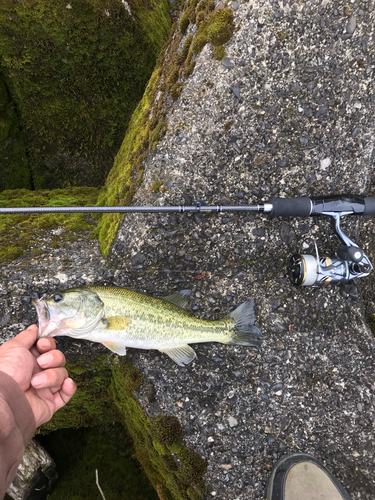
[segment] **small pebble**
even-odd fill
[[[331,159],[330,158],[326,158],[322,160],[321,159],[320,166],[321,164],[321,169],[324,170],[325,170],[329,167],[331,163]]]
[[[232,66],[231,62],[228,57],[224,56],[226,57],[223,57],[222,61],[223,65],[227,68],[231,68]]]
[[[237,98],[240,98],[240,91],[239,87],[235,86],[234,86],[232,87],[231,88],[231,89],[234,94]]]
[[[228,422],[230,427],[234,427],[238,425],[238,423],[237,419],[231,416],[230,418],[229,416]]]
[[[353,34],[356,28],[356,17],[353,15],[352,14],[349,18],[348,22],[346,26],[346,32],[349,34]]]
[[[353,139],[357,137],[360,134],[361,130],[358,127],[354,128],[354,129],[352,133],[352,137]]]

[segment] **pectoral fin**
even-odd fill
[[[190,363],[196,356],[195,351],[188,345],[184,345],[178,347],[162,349],[158,349],[162,352],[166,354],[176,363],[180,366],[184,366]]]
[[[133,320],[129,317],[125,316],[113,316],[106,319],[107,324],[106,328],[110,330],[122,331],[123,330],[127,329],[130,325],[132,321]]]
[[[102,342],[103,346],[104,345],[113,352],[117,354],[122,356],[126,354],[126,346],[122,345],[123,344],[118,344],[114,342]]]

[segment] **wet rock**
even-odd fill
[[[140,252],[139,252],[132,256],[130,260],[133,267],[141,266],[144,262],[145,260],[145,256]]]
[[[281,168],[287,167],[289,164],[289,158],[284,157],[277,161],[277,166]]]
[[[328,110],[327,106],[322,106],[320,107],[319,107],[315,114],[316,117],[319,117],[324,115],[327,114]]]
[[[360,128],[356,127],[353,129],[352,136],[353,140],[355,138],[359,135],[361,131]]]
[[[229,69],[232,67],[232,64],[229,58],[225,56],[225,58],[224,56],[222,62],[224,66],[225,67]]]
[[[238,98],[240,98],[240,91],[239,87],[235,86],[234,86],[232,87],[231,88],[231,89],[234,95]]]
[[[265,229],[260,227],[259,227],[252,229],[252,234],[255,236],[261,237],[265,236]]]
[[[280,236],[281,240],[285,242],[287,244],[291,244],[295,239],[295,233],[290,224],[286,222],[283,221],[280,226]]]

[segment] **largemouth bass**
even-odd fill
[[[121,288],[98,286],[68,289],[56,292],[52,296],[32,301],[38,313],[39,330],[38,338],[46,337],[67,336],[78,339],[84,339],[101,343],[114,352],[120,355],[126,355],[126,347],[145,349],[156,349],[166,354],[180,366],[188,365],[196,356],[196,352],[188,345],[192,343],[213,342],[259,347],[261,343],[261,332],[255,325],[255,302],[251,299],[245,302],[223,319],[215,321],[205,320],[196,318],[184,310],[187,305],[190,291],[182,291],[161,299],[148,296],[144,294]]]

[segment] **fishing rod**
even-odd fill
[[[292,284],[298,286],[311,286],[316,287],[331,284],[344,283],[355,278],[360,278],[368,276],[373,268],[368,257],[342,230],[340,226],[341,217],[348,215],[375,215],[375,197],[366,197],[358,195],[333,195],[325,196],[289,198],[271,197],[267,203],[254,205],[232,206],[215,205],[211,206],[199,201],[192,206],[181,205],[177,206],[117,206],[65,207],[22,207],[0,208],[0,214],[58,213],[165,213],[212,212],[216,213],[227,212],[262,212],[267,213],[272,217],[302,217],[326,215],[331,217],[334,229],[341,242],[334,256],[320,255],[315,243],[316,255],[295,254],[290,257],[288,265],[288,274]]]

